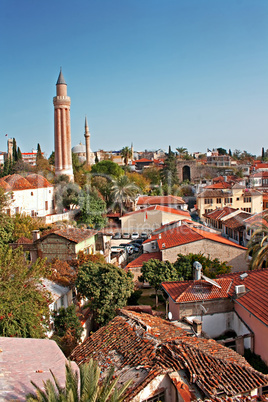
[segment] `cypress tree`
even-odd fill
[[[18,146],[17,159],[18,160],[22,160],[22,154],[20,149]]]

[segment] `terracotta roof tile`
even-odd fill
[[[151,259],[156,259],[162,261],[162,256],[161,252],[154,252],[152,253],[144,253],[129,263],[125,268],[127,270],[131,268],[143,267],[142,266],[145,261],[146,262]]]
[[[158,205],[154,205],[152,206],[135,211],[130,212],[123,215],[123,217],[130,216],[136,214],[138,214],[151,211],[160,211],[177,215],[186,216],[190,218],[190,215],[188,211],[186,211],[179,209],[171,208],[166,206]]]
[[[244,212],[242,212],[230,218],[223,221],[222,224],[227,227],[231,229],[236,229],[236,230],[245,228],[246,225],[244,221],[251,216],[251,214]]]
[[[215,220],[220,220],[224,217],[236,211],[236,209],[228,207],[222,207],[224,208],[220,208],[214,209],[214,210],[202,215],[210,219]]]
[[[36,241],[40,242],[41,241],[46,237],[50,235],[55,234],[61,237],[63,237],[75,243],[78,243],[86,239],[94,236],[98,231],[94,230],[85,229],[73,228],[63,228],[65,229],[60,229],[56,230],[52,229],[49,233],[47,233],[39,239]]]
[[[239,304],[264,323],[268,326],[268,268],[252,271],[247,271],[247,276],[243,279],[240,278],[241,273],[233,273],[221,276],[218,278],[232,278],[232,285],[229,291],[229,297],[235,297],[235,302]],[[246,288],[246,293],[241,294],[237,299],[235,293],[235,285],[244,285]]]
[[[29,175],[26,177],[22,177],[21,175],[17,174],[12,174],[14,175],[10,175],[3,177],[0,181],[0,187],[4,188],[5,190],[12,191],[20,190],[33,189],[47,187],[53,187],[51,183],[49,183],[47,179],[42,176],[37,174],[33,174]]]
[[[162,250],[168,248],[176,247],[185,244],[205,239],[224,244],[230,246],[240,248],[246,250],[246,248],[239,245],[217,234],[197,228],[191,227],[191,228],[187,225],[182,225],[161,233],[161,238],[159,234],[154,235],[149,239],[147,239],[144,243],[148,243],[152,241],[157,241],[159,249]]]
[[[137,205],[145,205],[143,204],[150,205],[167,205],[176,204],[174,205],[181,204],[185,204],[185,202],[181,197],[169,195],[167,196],[139,196],[137,203]]]
[[[70,357],[79,365],[87,361],[92,357],[98,360],[102,371],[105,372],[111,364],[115,367],[115,374],[121,379],[132,378],[133,382],[128,392],[127,401],[131,400],[136,395],[158,375],[177,370],[184,370],[192,387],[196,385],[209,397],[214,399],[218,396],[226,395],[231,396],[248,392],[262,385],[268,385],[268,377],[256,371],[248,364],[244,358],[232,350],[221,345],[213,340],[188,336],[186,332],[169,322],[147,314],[124,310],[121,310],[120,315],[115,318],[106,326],[101,328],[82,343],[75,348]]]
[[[162,286],[169,295],[176,303],[185,302],[190,302],[215,299],[228,298],[229,296],[228,292],[232,283],[232,279],[228,278],[223,278],[215,280],[221,288],[219,288],[209,283],[204,280],[192,281],[187,281],[163,282]]]

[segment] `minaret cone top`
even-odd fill
[[[85,128],[89,128],[88,127],[87,117],[85,115]]]
[[[56,85],[62,85],[60,84],[67,85],[65,81],[64,77],[62,73],[62,71],[61,69],[59,75]]]

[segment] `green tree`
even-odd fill
[[[145,176],[136,172],[132,172],[130,173],[126,173],[126,175],[130,181],[130,182],[134,183],[139,190],[139,193],[144,194],[148,193],[150,189],[150,182],[149,180],[145,178]]]
[[[52,151],[52,152],[48,160],[50,165],[55,165],[55,151]]]
[[[127,303],[127,299],[131,294],[134,288],[133,279],[133,275],[129,272],[127,273],[122,269],[111,264],[107,264],[87,262],[80,267],[76,282],[77,289],[82,296],[86,297],[89,301],[95,322],[102,326],[108,323],[116,315],[116,309],[124,307]]]
[[[158,291],[162,282],[169,281],[177,280],[178,276],[177,277],[177,272],[173,265],[168,261],[160,261],[155,259],[151,259],[148,261],[143,263],[141,270],[142,275],[139,278],[140,281],[145,281],[149,283],[155,289],[156,305],[156,309],[158,306]]]
[[[53,315],[54,319],[54,327],[53,338],[58,344],[63,351],[66,356],[69,356],[71,352],[78,344],[81,340],[81,337],[83,330],[81,323],[76,313],[75,309],[75,305],[72,304],[66,308],[62,307],[57,311],[55,311]]]
[[[100,197],[98,193],[95,189],[91,189],[89,186],[85,186],[85,188],[79,193],[78,198],[78,204],[80,207],[80,222],[84,223],[95,229],[100,229],[104,227],[107,223],[107,219],[106,214],[107,210],[105,201]]]
[[[71,368],[71,363],[66,364],[65,386],[61,388],[53,372],[51,372],[54,383],[50,380],[47,380],[44,385],[45,390],[44,391],[32,381],[32,383],[36,390],[36,395],[32,394],[28,394],[26,398],[28,402],[105,402],[123,402],[125,393],[131,382],[131,380],[125,382],[123,386],[118,386],[119,377],[114,377],[114,368],[110,368],[105,378],[101,378],[101,370],[97,362],[92,359],[87,363],[79,366],[79,377],[77,372]]]
[[[226,149],[220,147],[218,148],[217,149],[217,150],[220,156],[221,155],[227,155],[227,153]]]
[[[176,157],[175,153],[171,151],[171,147],[169,147],[169,151],[166,155],[163,168],[161,170],[161,176],[163,183],[166,187],[166,192],[168,195],[171,191],[171,189],[174,184],[178,184],[178,177],[176,163]]]
[[[38,162],[40,160],[44,159],[44,157],[42,153],[40,144],[38,142],[37,147],[36,162]]]
[[[250,261],[250,269],[252,270],[268,266],[268,213],[264,213],[262,217],[265,222],[261,227],[253,226],[253,233],[249,242],[247,246],[248,247],[247,254],[252,257]]]
[[[125,174],[124,176],[120,176],[117,180],[113,180],[113,186],[112,184],[111,194],[114,204],[114,210],[118,205],[120,209],[120,213],[122,216],[124,207],[128,208],[130,205],[130,201],[134,202],[135,197],[139,191],[139,188],[132,182],[129,179]]]
[[[121,149],[120,154],[122,158],[124,161],[125,166],[128,165],[128,160],[132,158],[132,151],[130,147],[127,146]]]
[[[228,273],[231,271],[231,267],[225,262],[221,262],[216,258],[212,260],[200,253],[198,254],[189,253],[188,255],[178,254],[178,258],[174,264],[175,269],[177,270],[178,276],[181,280],[188,280],[194,278],[193,263],[196,261],[200,262],[203,268],[203,274],[211,278],[215,278],[219,275]]]
[[[124,174],[124,170],[117,164],[114,162],[110,160],[104,160],[97,163],[91,167],[91,174],[94,175],[102,175],[108,178],[112,179],[117,178],[122,175]]]
[[[5,336],[39,338],[44,337],[49,323],[49,310],[48,305],[50,301],[50,294],[42,284],[41,278],[45,276],[45,263],[39,260],[29,266],[26,262],[24,254],[21,248],[13,250],[5,245],[0,249],[0,296],[1,304],[0,327],[0,335]]]
[[[18,146],[18,153],[17,157],[18,161],[21,160],[22,160],[22,154],[20,149]]]
[[[159,168],[153,166],[145,169],[144,170],[142,174],[144,177],[150,181],[151,186],[159,186],[160,184],[161,179],[160,172]]]
[[[92,186],[98,191],[99,191],[106,203],[107,207],[111,205],[112,201],[111,193],[112,187],[112,181],[109,179],[105,177],[96,175],[98,176],[93,176],[91,182]]]
[[[12,162],[15,163],[18,159],[18,155],[17,146],[15,138],[13,138],[13,142],[12,155]]]
[[[176,148],[176,149],[178,153],[178,155],[181,159],[182,158],[187,154],[188,154],[187,148],[183,147],[180,147]]]

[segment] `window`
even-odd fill
[[[217,198],[216,201],[217,204],[221,204],[221,198]]]
[[[205,197],[204,202],[206,204],[212,204],[213,203],[213,199],[206,199]]]
[[[206,214],[214,210],[212,209],[205,209],[205,212]]]
[[[241,208],[242,210],[246,212],[251,213],[251,208]]]
[[[153,397],[149,398],[145,400],[142,401],[145,402],[159,402],[157,401],[165,402],[165,393],[164,391],[158,394]]]
[[[233,199],[229,197],[224,199],[225,204],[232,204],[233,200]]]
[[[35,193],[31,192],[31,196],[35,195],[33,194]]]
[[[19,207],[15,207],[15,214],[19,214]]]
[[[251,202],[251,197],[244,197],[244,203],[248,203]]]
[[[45,201],[45,209],[47,212],[48,208],[48,201]]]
[[[237,196],[236,201],[239,201],[239,197],[238,198]]]

